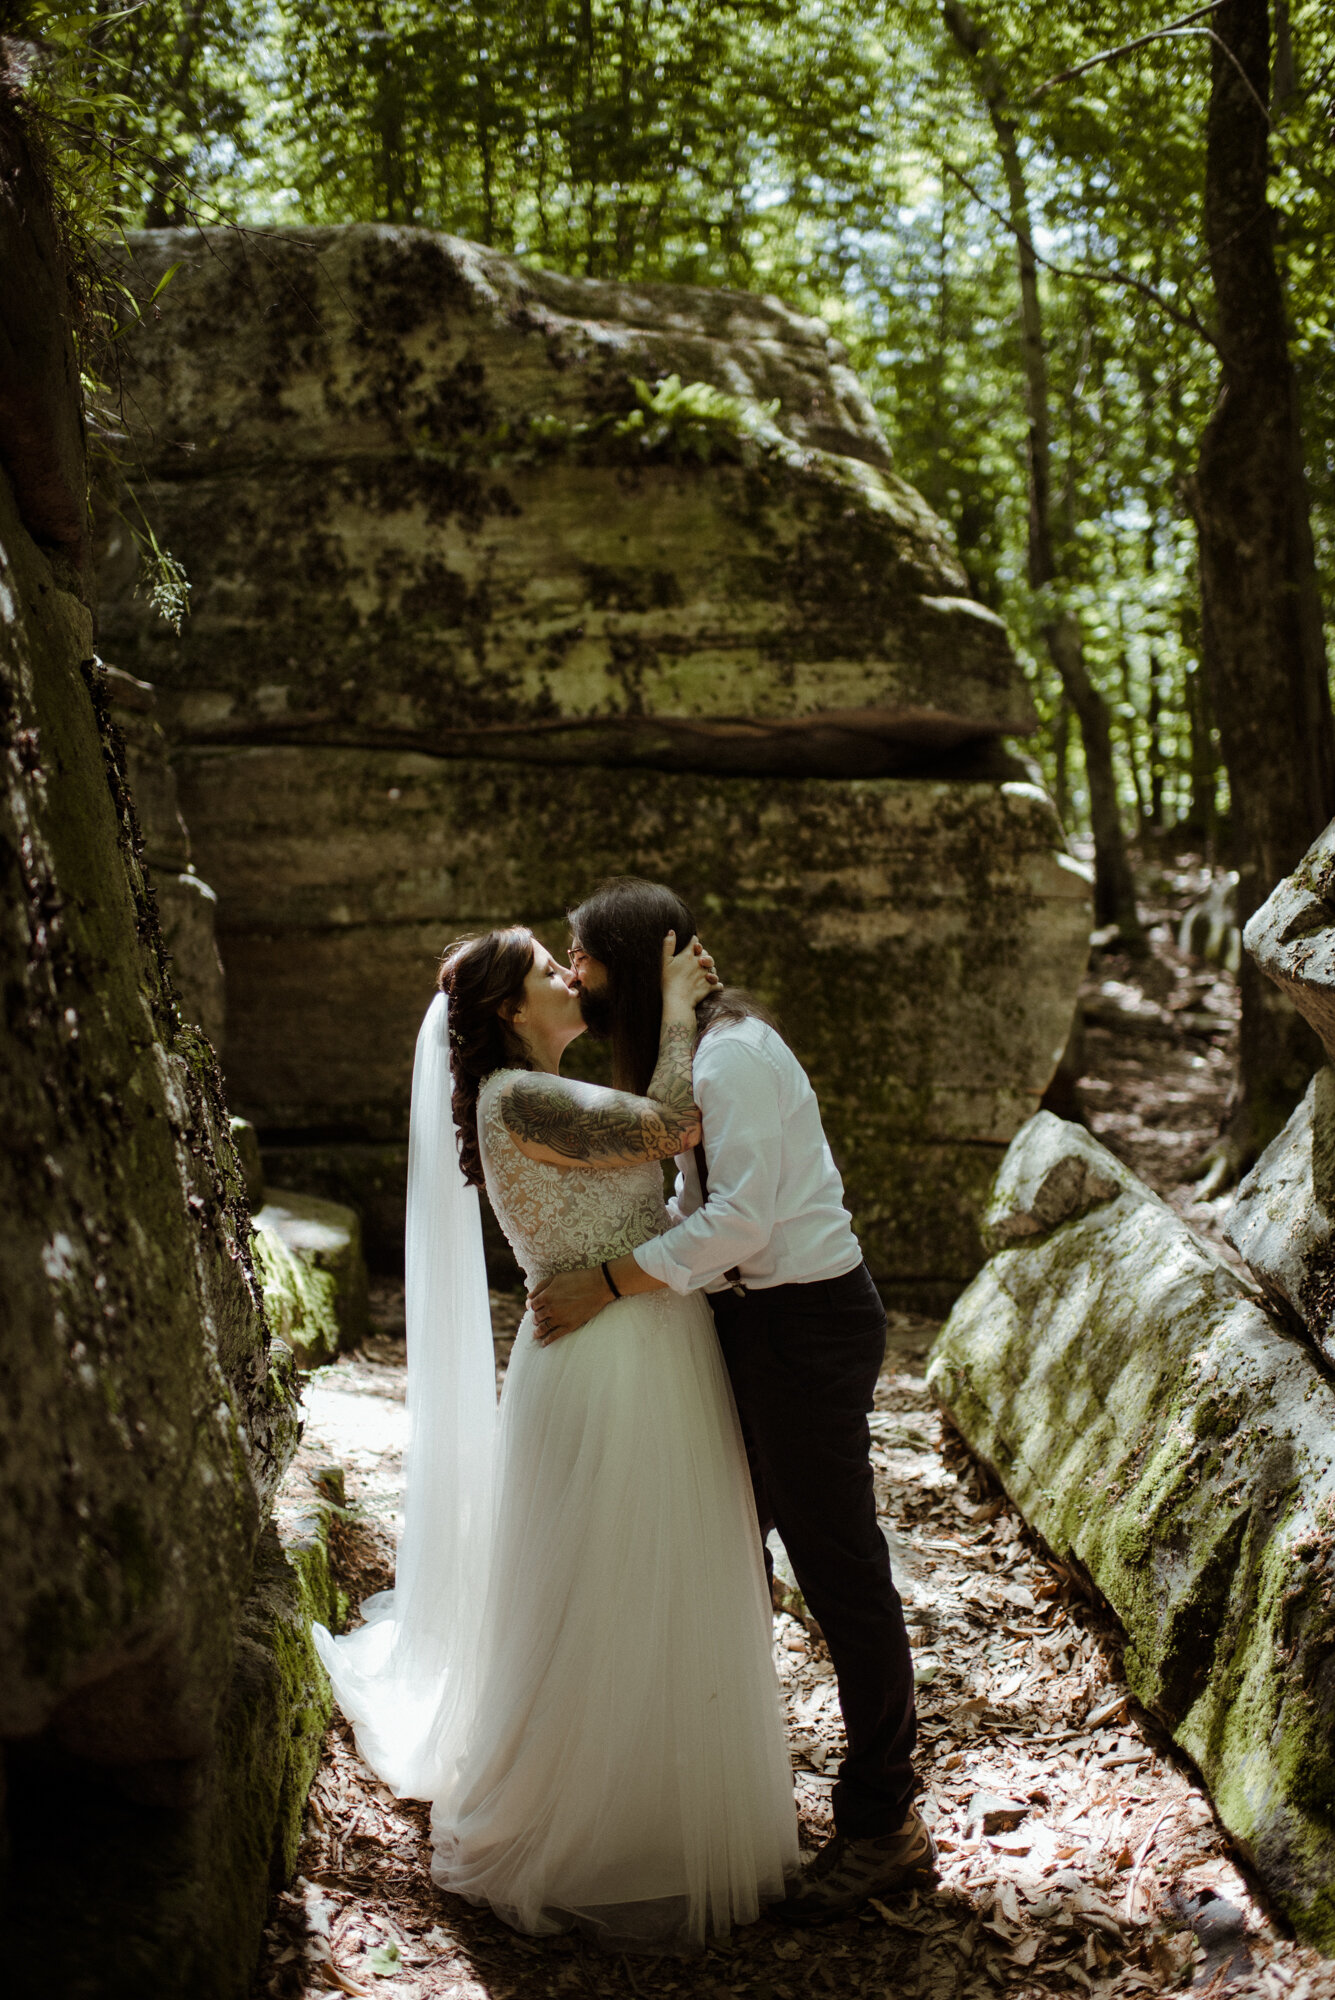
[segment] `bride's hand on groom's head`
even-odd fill
[[[677,952],[675,932],[669,931],[664,939],[662,966],[662,988],[665,999],[672,998],[694,1008],[719,982],[712,959],[695,936],[682,951]]]

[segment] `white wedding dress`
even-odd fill
[[[397,1788],[433,1798],[434,1880],[532,1934],[579,1925],[615,1949],[684,1951],[755,1917],[798,1867],[795,1813],[758,1530],[738,1422],[706,1300],[664,1291],[612,1303],[577,1333],[540,1348],[527,1315],[516,1340],[501,1399],[490,1523],[488,1581],[474,1645],[436,1696],[429,1757],[386,1747],[405,1710],[385,1711],[391,1688],[375,1675],[373,1630],[320,1646],[366,1757]],[[668,1225],[658,1164],[611,1169],[563,1168],[529,1161],[513,1143],[499,1110],[504,1071],[484,1083],[477,1110],[487,1193],[531,1286],[549,1274],[614,1258]]]

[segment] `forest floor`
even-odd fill
[[[548,1996],[737,1996],[737,2000],[951,2000],[951,1996],[1139,1995],[1190,1986],[1199,1994],[1335,2000],[1335,1966],[1288,1939],[1217,1822],[1196,1774],[1126,1691],[1117,1623],[1037,1541],[932,1404],[923,1379],[934,1323],[894,1313],[871,1422],[879,1504],[909,1622],[919,1683],[921,1807],[936,1833],[942,1866],[939,1892],[886,1901],[831,1927],[800,1931],[767,1916],[690,1962],[607,1957],[569,1936],[529,1940],[431,1884],[427,1808],[395,1799],[364,1766],[340,1717],[329,1728],[293,1886],[276,1898],[254,1994],[288,2000],[335,1991],[401,2000],[548,2000]],[[1228,1197],[1202,1204],[1179,1178],[1215,1135],[1230,1082],[1237,1009],[1231,979],[1175,952],[1171,921],[1206,879],[1187,861],[1149,878],[1155,927],[1148,959],[1098,952],[1085,989],[1087,1036],[1076,1101],[1094,1131],[1172,1201],[1194,1227],[1217,1243]],[[312,1479],[332,1463],[344,1468],[349,1506],[334,1535],[338,1576],[354,1602],[391,1581],[405,1429],[401,1286],[375,1285],[376,1334],[308,1384],[306,1435],[285,1487],[288,1505],[309,1505]],[[829,1830],[829,1796],[842,1745],[833,1673],[825,1647],[793,1615],[777,1614],[774,1653],[784,1692],[803,1845],[813,1849]],[[503,1376],[523,1301],[493,1293],[498,1379]]]

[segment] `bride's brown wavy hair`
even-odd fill
[[[525,927],[516,926],[454,941],[445,951],[438,973],[437,987],[449,997],[449,1032],[453,1114],[462,1173],[469,1186],[482,1186],[484,1180],[477,1134],[477,1100],[482,1083],[495,1071],[504,1067],[531,1068],[519,1042],[499,1011],[508,1003],[518,1005],[523,996],[525,981],[534,961],[534,938]]]

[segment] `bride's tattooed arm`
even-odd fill
[[[661,1030],[658,1060],[647,1090],[647,1098],[677,1111],[686,1110],[694,1112],[692,1073],[692,1060],[697,1030],[693,1014],[688,1024],[675,1024],[665,1019]]]
[[[668,1054],[663,1048],[651,1087],[655,1096],[640,1097],[539,1072],[521,1073],[506,1083],[499,1103],[507,1129],[528,1157],[563,1163],[605,1166],[663,1159],[694,1144],[699,1132],[699,1115],[690,1099],[690,1035],[684,1029],[685,1053],[673,1056],[675,1073],[670,1081],[663,1071]],[[681,1086],[680,1065],[685,1062],[685,1089]],[[670,1088],[674,1102],[664,1101]]]
[[[697,1030],[695,1007],[716,980],[711,961],[696,941],[677,954],[674,935],[668,932],[663,944],[663,1002],[657,1063],[644,1097],[535,1072],[518,1074],[502,1089],[500,1104],[506,1126],[525,1156],[541,1161],[602,1166],[663,1159],[694,1147],[701,1137],[700,1114],[693,1101],[692,1060]]]

